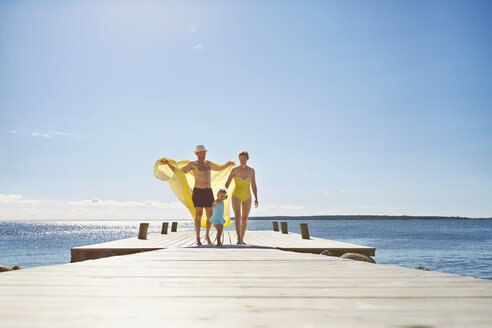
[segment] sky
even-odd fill
[[[122,220],[190,218],[189,213],[173,194],[168,184],[153,177],[153,165],[160,157],[191,161],[196,144],[204,144],[209,150],[206,158],[219,164],[236,159],[239,150],[249,151],[249,164],[256,172],[259,205],[250,216],[361,215],[408,215],[492,217],[492,21],[490,1],[154,1],[13,1],[0,1],[0,220]]]

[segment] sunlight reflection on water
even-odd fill
[[[408,267],[423,266],[433,270],[492,279],[492,220],[332,220],[288,220],[289,231],[299,233],[299,223],[307,222],[312,236],[352,243],[367,246],[376,247],[376,262],[383,264],[393,264]],[[8,266],[18,265],[29,267],[66,263],[70,262],[70,248],[137,236],[140,222],[130,221],[0,221],[0,264]],[[272,230],[271,221],[260,221],[250,220],[248,230]],[[178,229],[189,231],[194,230],[192,220],[179,220]],[[149,234],[161,232],[161,221],[150,221]],[[224,230],[235,231],[234,224]]]

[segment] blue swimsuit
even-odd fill
[[[225,224],[224,213],[224,204],[222,203],[217,203],[213,211],[213,214],[211,218],[210,217],[210,222],[215,225],[221,225]]]

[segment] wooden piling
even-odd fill
[[[149,225],[149,223],[140,223],[139,231],[138,235],[138,239],[145,239],[147,238],[147,234]]]
[[[168,232],[168,227],[169,223],[167,222],[163,222],[162,225],[161,234],[167,234]]]
[[[306,223],[300,223],[300,228],[302,239],[310,239],[309,231],[308,228],[308,224]]]
[[[272,221],[273,229],[273,231],[277,231],[278,232],[279,230],[278,221]]]
[[[281,222],[281,231],[283,234],[287,234],[288,233],[287,222],[283,221],[285,222]]]
[[[172,222],[171,232],[176,232],[177,230],[178,222]]]

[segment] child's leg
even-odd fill
[[[219,244],[219,240],[218,238],[220,227],[220,225],[214,224],[213,225],[217,232],[217,238],[216,236],[217,245]]]
[[[218,246],[222,246],[222,237],[223,229],[223,225],[217,225],[217,244]]]

